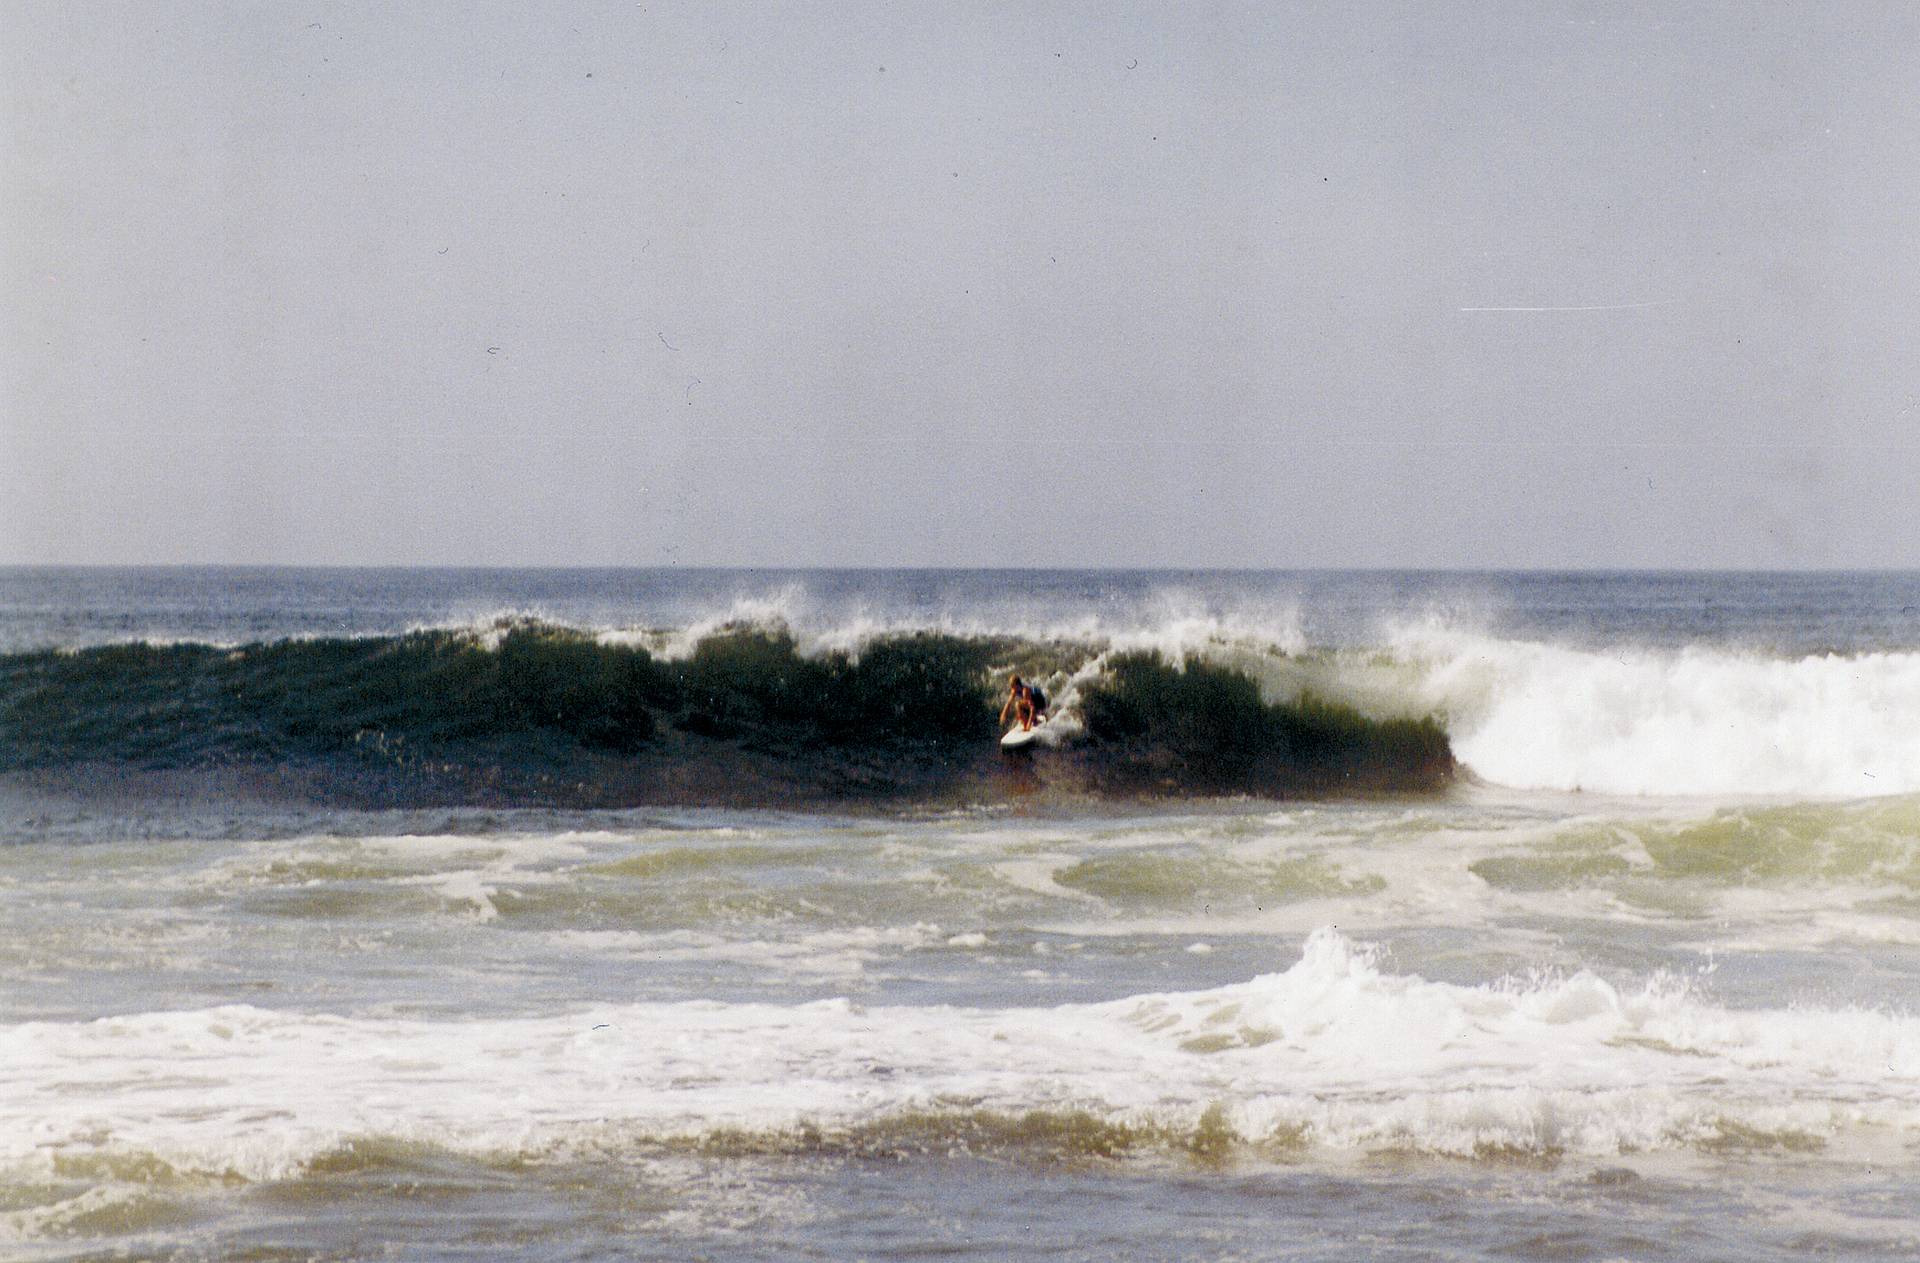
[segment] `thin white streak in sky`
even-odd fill
[[[1679,303],[1679,299],[1619,304],[1572,306],[1503,306],[1463,307],[1458,309],[1462,313],[1553,312],[1583,312],[1633,310],[1657,307]]]

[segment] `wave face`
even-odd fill
[[[1453,765],[1444,736],[1432,721],[1366,717],[1349,708],[1305,697],[1269,704],[1251,678],[1227,669],[1143,653],[1116,656],[1106,645],[916,631],[859,634],[844,648],[803,650],[786,625],[742,625],[635,636],[506,619],[483,631],[423,631],[397,637],[281,641],[221,648],[201,644],[117,645],[0,658],[0,769],[108,762],[144,769],[296,765],[337,784],[342,770],[393,795],[609,803],[674,800],[734,803],[927,797],[1009,777],[1091,793],[1278,793],[1309,789],[1420,790],[1444,785]],[[995,738],[1002,680],[1017,670],[1054,695],[1047,775],[1002,761]]]
[[[1517,789],[1655,796],[1848,797],[1920,792],[1920,635],[1910,626],[1920,593],[1916,576],[1438,575],[1123,575],[1091,572],[804,574],[342,572],[0,574],[0,645],[55,644],[0,658],[0,761],[14,768],[93,758],[147,767],[346,756],[356,775],[377,780],[439,764],[470,770],[482,747],[511,801],[540,796],[543,783],[619,779],[609,759],[678,750],[704,738],[747,753],[722,769],[714,745],[700,747],[679,802],[717,786],[798,778],[812,795],[874,796],[977,781],[995,767],[990,728],[1006,669],[1035,676],[1056,700],[1056,722],[1035,768],[1062,767],[1093,738],[1131,747],[1075,778],[1083,785],[1107,775],[1159,792],[1290,792],[1360,781],[1373,788],[1429,789],[1444,782],[1439,758],[1373,757],[1407,734],[1370,733],[1368,756],[1298,775],[1319,735],[1282,739],[1263,711],[1210,705],[1190,688],[1185,709],[1109,707],[1100,732],[1087,724],[1127,658],[1220,669],[1254,682],[1261,707],[1342,707],[1375,725],[1437,721],[1447,750],[1475,779]],[[313,637],[341,625],[355,635]]]

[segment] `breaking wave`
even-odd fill
[[[954,617],[906,621],[839,610],[829,619],[778,593],[675,628],[566,628],[517,616],[397,635],[230,645],[134,643],[0,656],[0,769],[100,762],[146,767],[326,763],[387,803],[417,796],[472,800],[550,800],[568,785],[589,805],[646,800],[784,801],[962,794],[1005,771],[991,737],[1008,670],[1038,679],[1057,703],[1045,750],[1021,772],[1094,793],[1302,792],[1439,789],[1458,764],[1478,780],[1517,789],[1671,796],[1858,797],[1920,791],[1920,652],[1782,653],[1727,646],[1566,645],[1500,637],[1439,620],[1387,630],[1371,645],[1312,646],[1289,607],[1214,614],[1171,601],[1120,620]]]
[[[699,634],[592,632],[517,619],[480,628],[354,639],[306,639],[234,646],[135,643],[0,657],[0,771],[105,763],[140,769],[263,769],[327,797],[564,803],[591,806],[670,801],[737,805],[978,796],[981,789],[1146,794],[1433,790],[1454,770],[1443,732],[1430,720],[1366,715],[1309,695],[1268,702],[1251,676],[1189,656],[1121,651],[1113,644],[915,630],[850,634],[839,647],[800,642],[786,625],[724,625]],[[1054,698],[1045,763],[1003,759],[995,739],[1005,677],[1015,671],[1043,684]]]
[[[1920,652],[1826,653],[1788,657],[1724,648],[1578,650],[1543,644],[1505,641],[1442,629],[1405,632],[1393,646],[1418,676],[1418,695],[1447,713],[1449,732],[1460,758],[1485,779],[1508,786],[1650,795],[1725,794],[1860,796],[1920,791],[1920,690]]]
[[[492,1160],[569,1159],[673,1147],[712,1153],[1027,1152],[1041,1157],[1114,1158],[1149,1149],[1218,1157],[1235,1151],[1390,1150],[1467,1157],[1610,1155],[1652,1150],[1818,1149],[1863,1126],[1920,1136],[1920,1018],[1858,1009],[1728,1010],[1664,974],[1627,986],[1585,972],[1465,987],[1392,972],[1376,952],[1323,928],[1288,970],[1209,990],[1037,1008],[690,1002],[608,1005],[540,1018],[446,1021],[276,1012],[243,1005],[127,1015],[86,1023],[25,1023],[0,1030],[11,1088],[0,1108],[0,1175],[11,1181],[140,1168],[176,1177],[265,1180],[395,1161],[424,1146]]]

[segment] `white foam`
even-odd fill
[[[1056,875],[1077,863],[1077,857],[1063,854],[1034,854],[998,861],[991,866],[995,875],[1014,889],[1054,899],[1077,901],[1098,905],[1103,902],[1097,895],[1063,886],[1057,882]]]
[[[601,954],[618,954],[659,963],[728,964],[749,968],[757,974],[776,973],[813,981],[854,982],[880,961],[945,942],[953,946],[968,935],[946,937],[938,925],[916,924],[892,927],[856,927],[807,933],[788,939],[741,939],[698,930],[650,932],[610,930],[557,931],[545,936],[556,945]]]
[[[316,836],[287,841],[247,843],[236,855],[220,858],[186,879],[195,887],[269,886],[292,882],[313,887],[334,877],[328,866],[362,867],[366,879],[387,881],[396,887],[423,887],[433,890],[446,904],[471,909],[470,915],[483,922],[495,920],[500,913],[494,899],[503,889],[563,882],[565,862],[591,856],[594,847],[620,841],[617,835],[601,833],[513,834],[482,838],[458,835],[379,835],[363,837]]]
[[[115,1225],[137,1215],[142,1208],[154,1200],[151,1192],[136,1185],[109,1184],[89,1187],[71,1196],[58,1198],[43,1204],[0,1213],[0,1243],[19,1245],[50,1239],[67,1239],[97,1231],[102,1224]]]
[[[1445,715],[1455,753],[1479,775],[1504,786],[1644,795],[1805,795],[1848,797],[1920,792],[1920,729],[1909,718],[1920,710],[1920,653],[1884,653],[1783,658],[1724,649],[1580,649],[1500,639],[1431,624],[1401,630],[1394,638],[1395,654],[1418,671],[1407,700]]]
[[[482,873],[475,871],[460,871],[436,875],[423,879],[408,879],[415,882],[423,882],[438,890],[442,897],[450,903],[472,905],[477,920],[484,922],[495,920],[499,914],[493,899],[499,892],[499,887],[484,880]]]
[[[1497,1148],[1605,1154],[1686,1146],[1732,1130],[1824,1138],[1866,1125],[1920,1138],[1920,1018],[1858,1009],[1737,1011],[1720,1008],[1666,978],[1625,989],[1589,973],[1473,988],[1388,973],[1373,954],[1323,930],[1291,969],[1218,989],[1049,1008],[864,1007],[843,999],[802,1005],[695,1003],[609,1005],[541,1018],[435,1022],[274,1012],[244,1006],[139,1014],[88,1023],[28,1023],[0,1029],[0,1166],[33,1169],[59,1156],[121,1150],[155,1156],[181,1170],[277,1177],[357,1137],[378,1136],[480,1152],[539,1153],[605,1143],[608,1134],[656,1138],[734,1128],[848,1125],[960,1102],[997,1111],[1089,1109],[1119,1121],[1191,1125],[1216,1104],[1245,1136],[1292,1130],[1337,1150],[1388,1144],[1451,1154]]]

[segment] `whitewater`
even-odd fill
[[[10,1258],[408,1258],[1893,1259],[1920,1255],[1920,667],[1920,575],[136,570],[0,569],[0,794],[0,1255]],[[777,808],[434,794],[367,802],[322,779],[268,782],[227,765],[232,734],[165,746],[103,738],[86,761],[42,752],[21,716],[104,732],[112,698],[69,681],[47,696],[45,653],[84,667],[101,648],[208,646],[242,666],[275,645],[384,644],[432,628],[493,652],[529,621],[671,665],[743,627],[790,637],[802,660],[850,659],[928,632],[983,646],[981,662],[1033,662],[1060,709],[1055,737],[1015,775],[920,800],[858,796]],[[1118,659],[1139,653],[1238,672],[1270,703],[1326,698],[1374,720],[1434,719],[1458,764],[1446,787],[1408,792],[1065,794],[1048,777],[1090,739],[1081,710]],[[159,700],[139,702],[153,727],[191,722]],[[427,740],[395,719],[381,749]]]

